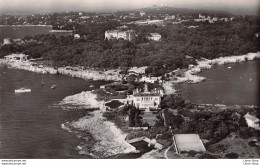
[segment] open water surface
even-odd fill
[[[87,81],[62,75],[43,75],[27,71],[4,68],[0,68],[0,69],[0,159],[7,158],[79,158],[88,158],[88,155],[78,155],[77,147],[82,141],[73,134],[61,128],[62,123],[73,121],[78,119],[86,115],[87,111],[75,110],[67,111],[53,105],[57,104],[64,98],[69,95],[80,93],[82,91],[91,90],[107,83],[103,81]],[[22,87],[27,87],[31,89],[31,93],[16,94],[14,90]],[[57,89],[50,89],[53,84],[57,85]],[[43,87],[41,84],[42,78],[45,84]],[[90,85],[94,85],[94,87],[90,89]]]
[[[213,104],[236,105],[260,105],[260,89],[259,91],[260,83],[260,59],[255,61],[251,61],[233,64],[219,65],[213,66],[212,69],[206,70],[200,73],[199,75],[207,78],[206,81],[200,83],[194,84],[189,84],[185,83],[181,84],[182,94],[184,98],[196,103],[203,104]]]

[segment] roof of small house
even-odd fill
[[[140,93],[134,94],[134,97],[138,97],[147,96],[160,96],[160,94],[158,93],[151,93],[149,92],[145,93],[147,92],[144,92]]]
[[[254,121],[258,121],[260,120],[256,117],[248,113],[244,116],[247,120],[248,119]]]

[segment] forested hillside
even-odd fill
[[[252,15],[245,17],[236,17],[230,22],[219,21],[212,24],[205,22],[195,22],[192,20],[176,24],[169,23],[164,26],[149,25],[143,26],[129,25],[129,29],[136,30],[138,36],[135,41],[113,40],[104,40],[104,32],[109,29],[114,29],[119,25],[114,21],[106,22],[103,24],[96,24],[84,25],[78,27],[78,32],[86,37],[76,40],[72,36],[59,38],[50,35],[46,35],[24,38],[26,44],[18,45],[5,45],[1,47],[0,53],[1,57],[10,53],[15,53],[19,52],[27,54],[34,58],[42,57],[53,62],[56,66],[71,65],[79,65],[94,68],[110,68],[140,66],[150,66],[150,72],[156,75],[160,75],[174,69],[187,67],[189,63],[195,63],[195,60],[202,57],[210,59],[224,56],[239,55],[251,52],[255,52],[259,51],[259,39],[256,34],[259,33],[258,23],[260,19]],[[146,37],[152,32],[156,32],[162,34],[162,41],[148,41]],[[195,59],[188,60],[185,57],[187,54]]]

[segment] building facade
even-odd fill
[[[28,59],[28,55],[22,54],[10,54],[12,55],[8,55],[4,57],[5,60],[10,61],[15,61],[13,60],[18,61],[27,61]]]
[[[161,102],[161,97],[163,94],[163,90],[155,88],[149,92],[148,93],[148,88],[146,83],[145,86],[144,92],[138,89],[136,89],[133,91],[133,95],[129,95],[128,98],[128,103],[131,104],[140,109],[147,109],[145,110],[154,109],[159,109],[159,106]]]
[[[122,39],[126,40],[131,41],[135,39],[135,31],[133,30],[122,31],[118,30],[108,30],[110,31],[106,31],[105,34],[105,38],[108,39],[114,39],[112,38],[118,39]]]
[[[159,94],[142,93],[138,94],[133,95],[133,102],[134,106],[135,106],[140,109],[158,109],[161,101],[161,98]]]

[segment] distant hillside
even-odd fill
[[[133,12],[133,13],[142,11],[146,13],[147,14],[156,14],[156,13],[164,15],[163,14],[175,15],[177,14],[182,15],[194,15],[203,14],[213,16],[226,17],[230,17],[235,15],[229,12],[215,10],[211,10],[193,9],[184,8],[166,7],[159,7],[157,8],[153,7],[149,7],[147,8],[140,8],[140,9],[124,11],[125,12]]]

